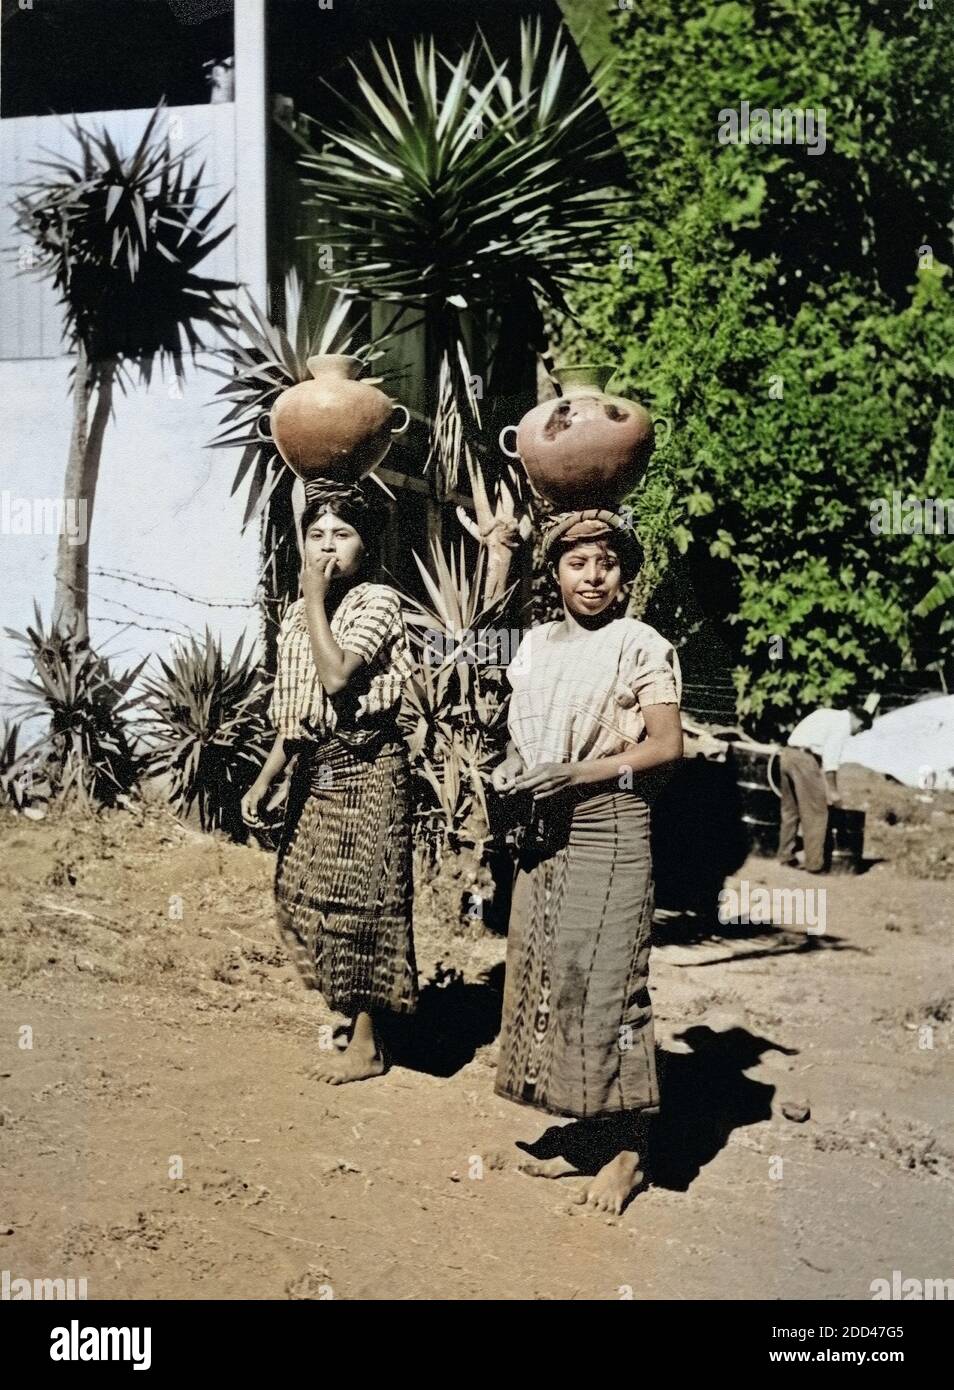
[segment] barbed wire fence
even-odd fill
[[[89,571],[93,575],[143,590],[170,595],[207,609],[254,610],[258,608],[258,599],[224,598],[213,598],[192,594],[159,577],[113,567],[94,567]],[[124,609],[134,617],[121,618],[101,613],[90,616],[90,620],[150,632],[163,632],[184,640],[195,634],[183,623],[177,628],[169,627],[161,621],[164,615],[145,611],[103,593],[95,593],[90,596],[100,603],[107,603]],[[136,619],[146,619],[152,621],[142,622]]]

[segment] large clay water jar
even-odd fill
[[[259,422],[259,433],[271,438],[284,461],[302,480],[324,477],[348,483],[357,482],[385,458],[394,436],[405,431],[411,419],[406,407],[398,405],[370,379],[357,380],[363,364],[357,357],[341,354],[327,354],[309,358],[307,364],[313,378],[290,387],[277,398],[269,414]]]
[[[562,509],[596,506],[614,507],[634,488],[645,472],[655,445],[654,419],[641,404],[608,394],[605,389],[615,370],[608,366],[584,365],[556,370],[552,375],[563,394],[537,405],[524,415],[518,426],[506,426],[500,435],[500,447],[508,456],[520,459],[532,485],[545,498]],[[516,434],[516,449],[507,445],[508,432]]]

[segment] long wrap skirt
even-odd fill
[[[648,981],[653,892],[649,837],[649,805],[636,791],[581,788],[543,801],[520,850],[514,886],[508,942],[502,1032],[495,1093],[548,1112],[583,1119],[636,1111],[656,1113],[659,1103],[652,1010]]]
[[[304,743],[293,773],[275,877],[277,925],[284,944],[308,986],[319,990],[330,1009],[350,1016],[363,1011],[413,1012],[417,1001],[417,978],[412,935],[412,866],[408,753],[403,739],[393,736],[364,747],[350,747],[333,735],[324,741]]]

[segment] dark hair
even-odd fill
[[[387,506],[376,484],[358,484],[353,485],[306,484],[306,505],[301,517],[300,528],[303,543],[311,526],[320,516],[330,512],[354,529],[360,537],[364,550],[356,582],[364,581],[377,572],[380,562],[380,543],[388,518]]]
[[[627,584],[633,581],[641,568],[643,557],[642,548],[632,531],[617,529],[612,535],[593,538],[581,538],[568,541],[559,540],[551,548],[548,558],[555,574],[561,558],[582,546],[597,545],[604,558],[608,558],[607,551],[612,550],[618,558],[621,572],[621,583]]]

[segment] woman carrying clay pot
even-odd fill
[[[377,543],[385,517],[374,484],[337,485],[306,483],[306,506],[300,522],[303,542],[302,596],[289,610],[280,630],[277,671],[270,711],[278,735],[259,776],[242,803],[246,822],[259,825],[259,805],[290,757],[297,753],[274,880],[279,930],[307,985],[320,991],[329,1008],[354,1019],[346,1050],[319,1053],[315,1075],[333,1085],[380,1075],[388,1064],[383,1032],[389,1015],[413,1012],[418,997],[411,924],[411,856],[408,751],[396,723],[403,685],[413,669],[398,593],[374,580]]]
[[[542,1177],[586,1176],[577,1199],[600,1211],[618,1213],[643,1181],[647,1118],[658,1111],[659,1101],[648,972],[653,901],[649,832],[650,805],[665,776],[660,770],[681,757],[680,672],[674,648],[652,628],[625,615],[626,589],[639,567],[638,543],[615,512],[591,509],[557,516],[543,542],[563,600],[564,618],[529,630],[507,671],[512,691],[508,722],[511,745],[491,780],[498,793],[526,797],[526,826],[519,852],[509,931],[497,1094],[578,1123],[548,1129],[527,1151],[522,1171]]]

